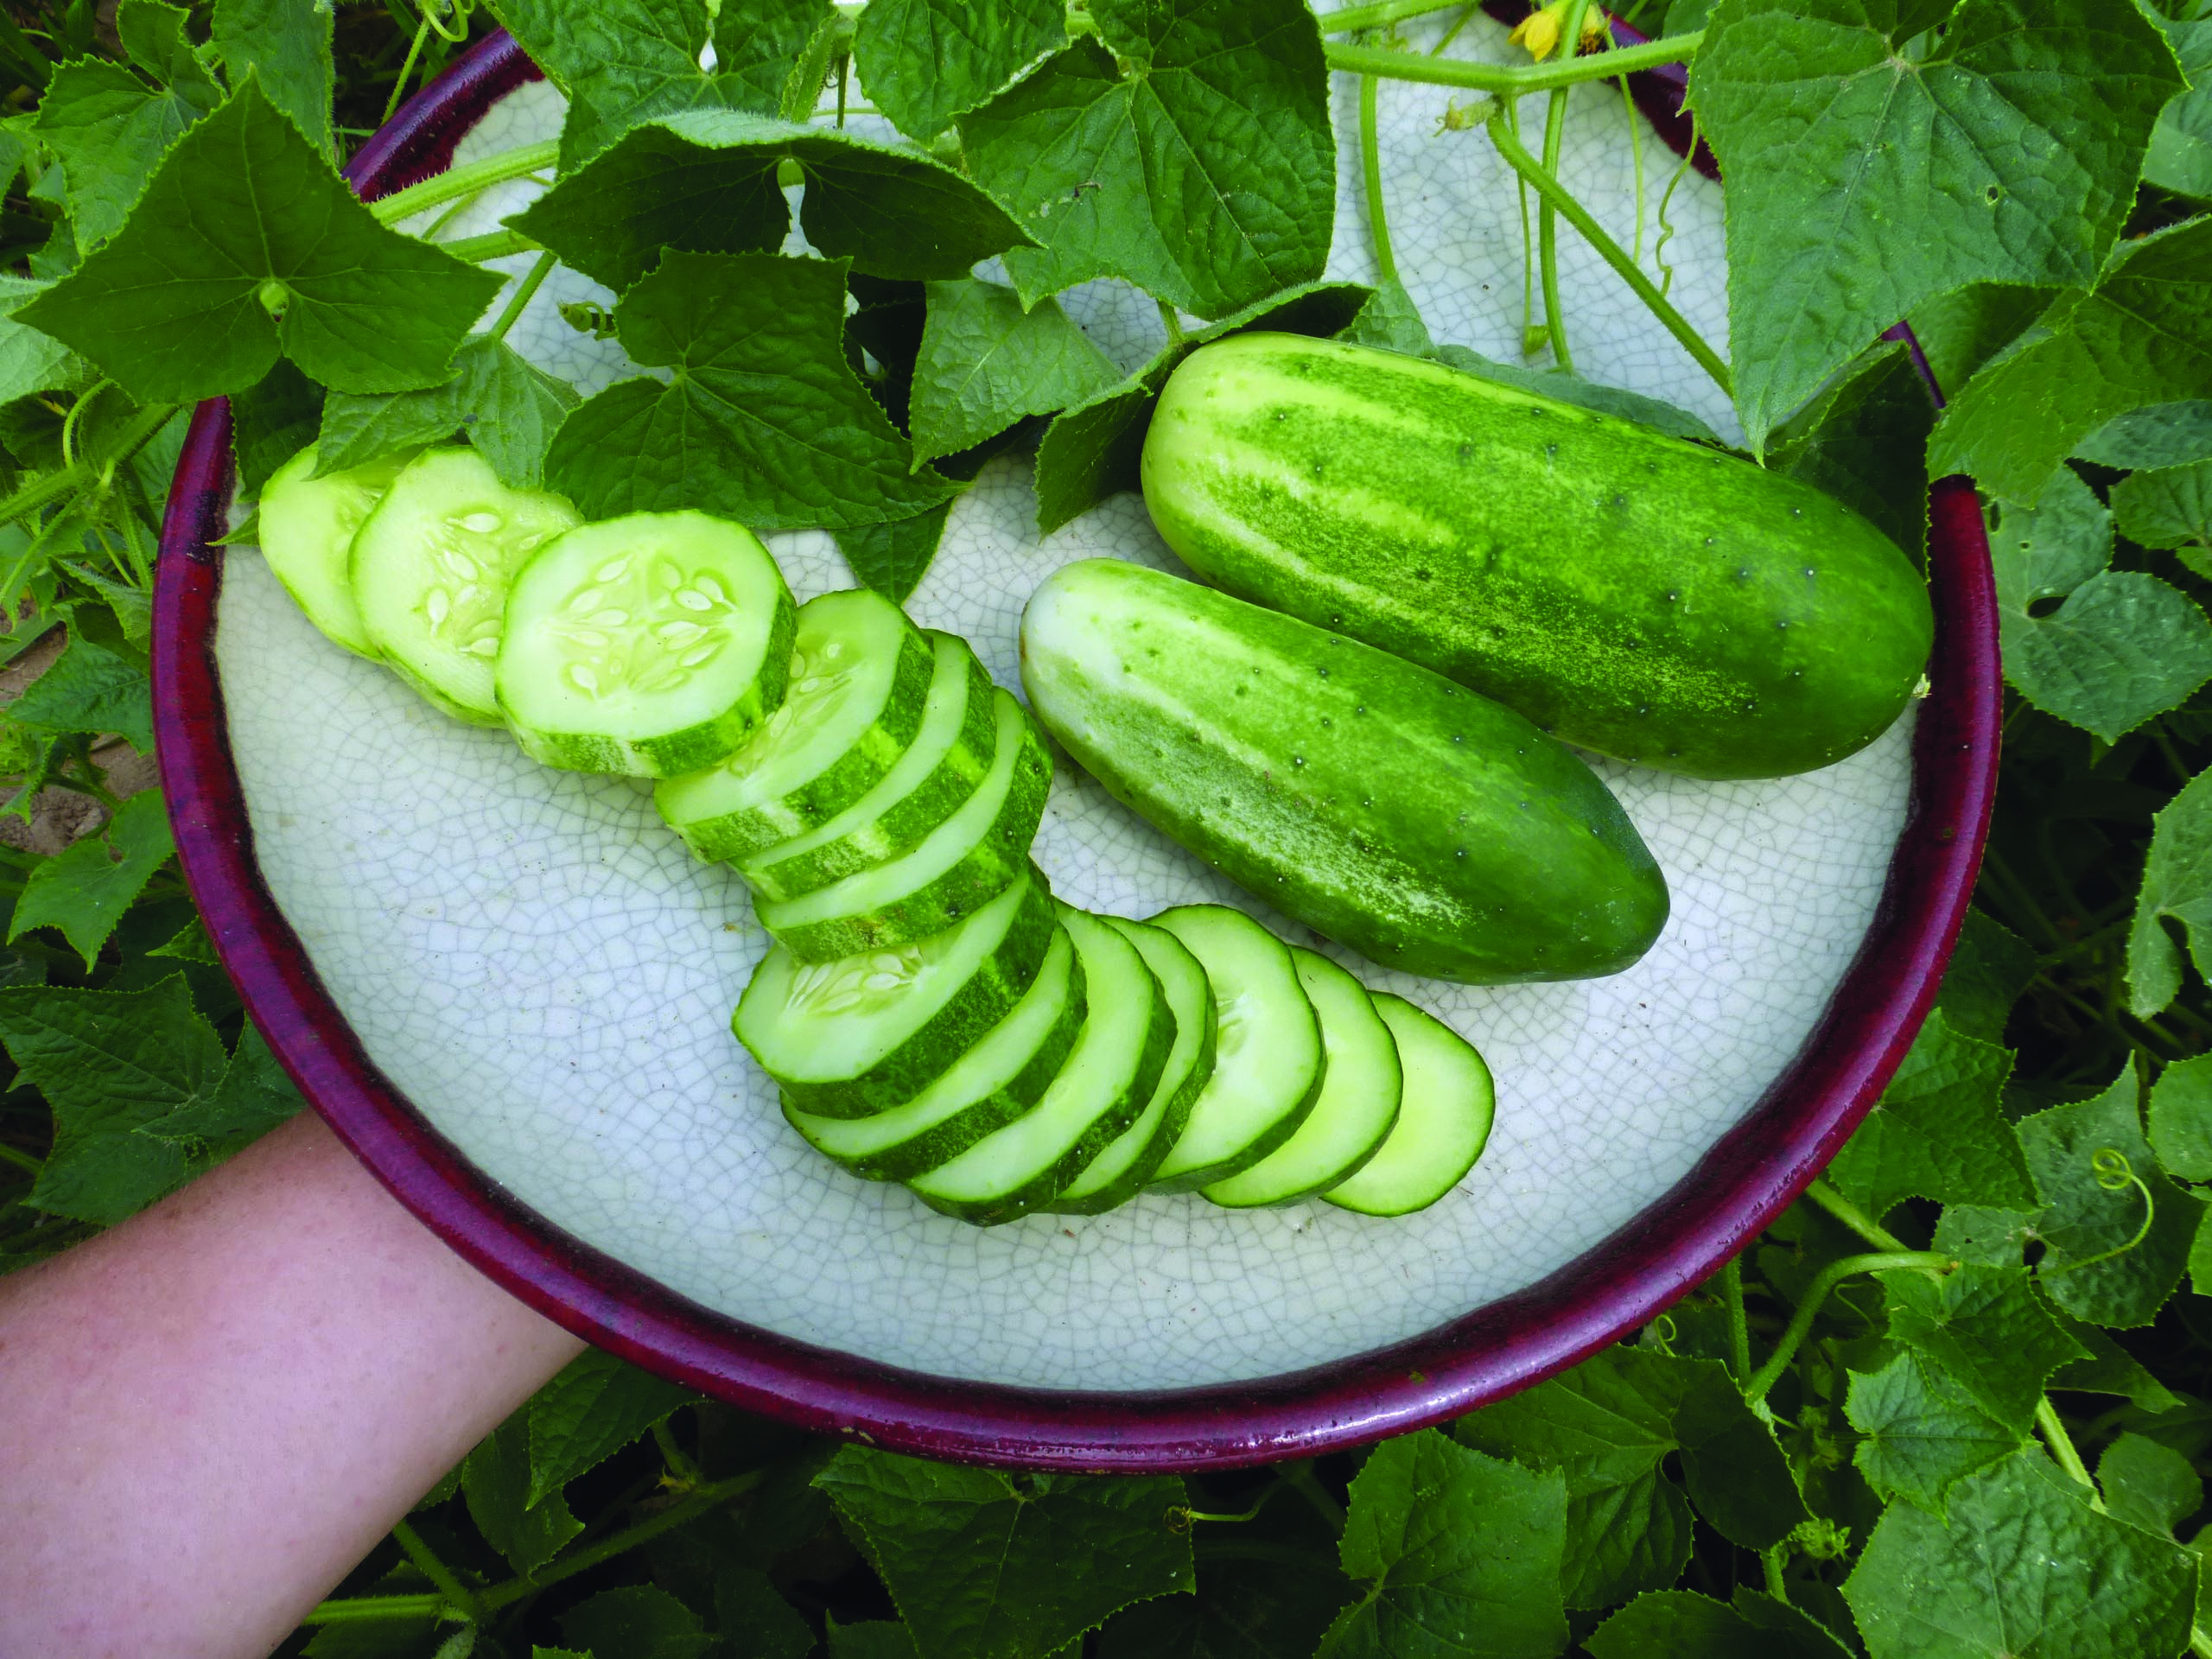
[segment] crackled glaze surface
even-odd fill
[[[1371,972],[1472,1036],[1498,1074],[1501,1107],[1491,1151],[1462,1187],[1423,1216],[1381,1222],[1316,1205],[1230,1215],[1192,1198],[1146,1198],[1100,1218],[1040,1218],[982,1232],[932,1215],[903,1192],[840,1175],[784,1128],[764,1079],[727,1034],[728,1010],[766,943],[734,876],[692,863],[636,785],[543,772],[501,736],[446,721],[383,672],[321,642],[254,557],[228,562],[217,642],[232,734],[264,876],[369,1055],[466,1155],[547,1219],[711,1309],[821,1346],[931,1374],[1047,1387],[1149,1390],[1274,1375],[1411,1337],[1539,1278],[1634,1220],[1748,1109],[1811,1030],[1870,922],[1905,809],[1909,734],[1901,728],[1844,766],[1780,783],[1714,785],[1601,766],[1669,875],[1675,912],[1660,945],[1628,975],[1581,984],[1477,990]],[[1520,327],[1517,205],[1480,134],[1436,134],[1442,90],[1391,86],[1382,99],[1388,188],[1401,269],[1439,335],[1511,360]],[[1034,582],[1067,559],[1107,554],[1174,568],[1130,496],[1039,543],[1025,463],[997,461],[956,509],[943,555],[909,606],[918,620],[966,634],[1002,684],[1015,686],[1015,620]],[[1064,898],[1130,914],[1235,891],[1064,766],[1036,852]],[[1586,372],[1688,404],[1725,429],[1726,404],[1565,232],[1563,281]],[[1582,90],[1568,140],[1567,175],[1611,226],[1631,231],[1628,122],[1616,93]],[[1675,296],[1712,339],[1724,334],[1718,190],[1694,176],[1675,194]],[[557,319],[559,300],[607,296],[559,272],[512,336],[520,347],[593,391],[626,369]],[[512,94],[465,143],[457,160],[551,131],[559,100],[541,84]],[[1157,317],[1104,291],[1072,307],[1120,359],[1140,359],[1158,340]],[[772,542],[801,599],[850,581],[827,537],[800,534]],[[1335,275],[1369,274],[1353,155],[1346,151]],[[519,184],[454,223],[453,235],[488,228],[531,188]],[[1646,133],[1648,242],[1670,158]],[[1453,50],[1502,59],[1503,30],[1478,19]],[[1339,132],[1354,131],[1350,83],[1339,83]]]

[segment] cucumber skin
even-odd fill
[[[786,690],[797,609],[788,588],[779,585],[760,674],[738,702],[717,716],[657,737],[632,740],[596,734],[564,734],[528,730],[511,719],[508,727],[524,754],[555,769],[666,779],[716,765],[741,747],[781,703]]]
[[[917,630],[902,641],[885,719],[872,726],[861,741],[817,777],[772,803],[678,824],[663,809],[662,817],[702,861],[735,861],[824,823],[867,792],[896,761],[919,728],[932,657],[927,642]],[[656,790],[657,805],[662,804],[665,791]]]
[[[1376,649],[1154,570],[1096,559],[1067,565],[1039,587],[1022,619],[1023,673],[1033,709],[1054,737],[1117,798],[1242,884],[1319,932],[1390,968],[1471,984],[1594,977],[1630,966],[1659,935],[1669,907],[1664,878],[1619,804],[1582,760],[1512,711]]]
[[[934,772],[875,821],[807,853],[778,859],[773,846],[739,864],[740,872],[762,899],[791,900],[843,878],[876,867],[909,851],[960,807],[989,770],[996,735],[992,682],[982,664],[969,658],[968,701],[959,736]]]
[[[931,1020],[859,1077],[823,1081],[796,1080],[768,1072],[800,1109],[825,1116],[853,1117],[868,1115],[909,1101],[1009,1012],[1032,983],[1048,950],[1057,918],[1046,878],[1033,863],[1027,871],[1030,889],[995,950]],[[743,996],[732,1017],[733,1033],[752,1052],[742,1032]]]
[[[778,925],[781,903],[764,897],[756,899],[756,912],[764,927],[801,962],[816,962],[901,945],[947,929],[1005,890],[1027,867],[1030,847],[1039,825],[1053,775],[1051,754],[1033,721],[1025,714],[1020,721],[1021,747],[1005,799],[984,836],[956,862],[923,887],[896,900],[847,915],[787,927]],[[986,702],[995,705],[996,693]]]
[[[1141,483],[1149,512],[1168,546],[1211,582],[1417,662],[1509,705],[1567,741],[1624,760],[1713,779],[1780,776],[1833,764],[1885,731],[1909,702],[1932,645],[1932,611],[1925,586],[1899,549],[1868,521],[1810,486],[1627,422],[1408,356],[1301,337],[1249,333],[1200,347],[1178,367],[1161,396],[1142,451]]]

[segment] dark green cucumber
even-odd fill
[[[1594,976],[1628,967],[1655,941],[1668,915],[1668,891],[1658,868],[1618,803],[1583,761],[1514,712],[1388,653],[1161,573],[1116,561],[1093,560],[1065,566],[1036,590],[1021,622],[1023,674],[1033,712],[1075,759],[1148,821],[1292,916],[1386,966],[1466,982],[1491,983]]]
[[[1142,489],[1154,524],[1182,559],[1217,585],[1420,663],[1513,708],[1567,741],[1624,760],[1717,779],[1784,775],[1827,765],[1863,747],[1897,718],[1919,682],[1932,641],[1932,613],[1925,586],[1899,549],[1870,522],[1808,485],[1639,425],[1420,359],[1306,337],[1247,333],[1203,346],[1180,364],[1159,401],[1142,452]]]

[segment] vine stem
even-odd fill
[[[1500,152],[1546,202],[1572,224],[1732,401],[1732,382],[1726,365],[1581,206],[1510,134],[1501,115],[1492,115],[1487,127]]]
[[[1299,1462],[1276,1465],[1275,1471],[1279,1478],[1297,1490],[1334,1530],[1341,1533],[1346,1522],[1345,1510],[1321,1486],[1309,1463]]]
[[[2192,1626],[2190,1640],[2190,1649],[2192,1654],[2201,1656],[2204,1659],[2212,1659],[2212,1635],[2209,1635],[2202,1627]]]
[[[504,229],[438,245],[446,251],[468,263],[477,264],[517,253],[543,251],[543,245],[518,231]]]
[[[33,514],[83,488],[100,481],[103,470],[113,467],[143,446],[177,411],[176,404],[155,404],[139,410],[124,423],[109,455],[96,466],[88,457],[34,480],[0,502],[0,524],[11,524]]]
[[[1574,369],[1559,289],[1556,241],[1557,207],[1552,197],[1539,182],[1540,208],[1538,231],[1540,275],[1545,302],[1547,336],[1557,365],[1572,374]],[[1568,87],[1563,85],[1549,92],[1544,122],[1541,165],[1546,180],[1556,188],[1567,113]],[[1562,64],[1575,60],[1580,48],[1580,35],[1590,0],[1575,0],[1567,15],[1561,48]]]
[[[1748,1326],[1744,1301],[1740,1257],[1732,1256],[1722,1270],[1723,1295],[1727,1318],[1732,1371],[1741,1387],[1751,1375]]]
[[[2105,1506],[2095,1488],[2094,1483],[2047,1393],[2038,1401],[2034,1421],[2047,1443],[2055,1459],[2069,1475],[2090,1491],[2092,1505],[2101,1512]]]
[[[1703,30],[1586,55],[1564,57],[1557,63],[1522,66],[1497,66],[1338,43],[1327,43],[1324,51],[1330,68],[1357,73],[1516,96],[1549,92],[1588,81],[1605,79],[1694,58],[1704,38]]]
[[[478,193],[488,187],[557,164],[559,148],[557,139],[504,149],[434,176],[368,204],[371,213],[383,224],[392,225],[423,210]]]
[[[1878,1249],[1893,1252],[1905,1252],[1910,1248],[1824,1179],[1816,1179],[1807,1186],[1803,1195]]]
[[[524,275],[505,308],[488,331],[488,338],[494,340],[503,340],[550,272],[557,257],[549,249],[541,252],[531,269]]]
[[[1829,1263],[1814,1280],[1768,1360],[1744,1386],[1747,1399],[1761,1402],[1779,1378],[1805,1338],[1825,1300],[1842,1281],[1857,1274],[1918,1268],[1947,1274],[1959,1265],[1955,1258],[1928,1251],[1885,1251],[1844,1257]]]
[[[394,1524],[391,1534],[411,1562],[421,1570],[454,1609],[472,1623],[481,1617],[475,1596],[431,1549],[406,1520],[403,1519]]]
[[[1370,73],[1362,77],[1359,111],[1362,162],[1371,240],[1380,277],[1386,282],[1396,283],[1398,276],[1389,232],[1379,152],[1378,110],[1379,79]]]
[[[1384,0],[1384,3],[1354,7],[1321,15],[1319,20],[1323,31],[1329,33],[1354,33],[1380,28],[1452,8],[1455,4],[1464,3],[1464,0]]]
[[[44,1165],[42,1160],[3,1141],[0,1141],[0,1162],[10,1163],[35,1178],[43,1173]]]
[[[1175,307],[1167,301],[1160,300],[1155,302],[1157,309],[1166,332],[1171,345],[1180,345],[1186,337],[1180,317]]]

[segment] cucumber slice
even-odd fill
[[[660,782],[654,793],[659,813],[702,860],[734,860],[822,824],[865,794],[900,758],[920,727],[935,660],[931,645],[889,599],[861,588],[824,594],[799,607],[786,695],[764,726],[720,765]]]
[[[1444,1196],[1473,1167],[1486,1143],[1493,1122],[1495,1097],[1491,1075],[1478,1050],[1435,1018],[1401,997],[1380,992],[1370,994],[1396,1044],[1405,1077],[1399,1121],[1371,1159],[1350,1179],[1320,1195],[1325,1201],[1380,1217],[1403,1215],[1425,1208]]]
[[[262,552],[270,567],[308,619],[324,635],[347,650],[375,660],[381,655],[367,632],[349,581],[348,556],[354,535],[400,472],[414,456],[413,449],[382,457],[360,467],[315,478],[319,448],[311,442],[273,474],[263,488],[257,508]]]
[[[930,631],[936,657],[920,728],[905,754],[865,795],[819,827],[738,861],[739,871],[759,894],[770,899],[790,900],[908,853],[948,817],[973,793],[994,760],[996,719],[992,683],[963,640]]]
[[[1092,1214],[1115,1208],[1146,1185],[1182,1133],[1193,1104],[1211,1074],[1215,1060],[1217,1027],[1211,986],[1196,957],[1173,935],[1160,927],[1111,916],[1099,918],[1134,943],[1160,983],[1177,1020],[1176,1039],[1150,1101],[1135,1123],[1094,1159],[1046,1208],[1057,1213]]]
[[[1292,945],[1299,978],[1319,1017],[1327,1059],[1321,1096],[1298,1129],[1274,1152],[1243,1172],[1201,1189],[1205,1197],[1219,1205],[1241,1208],[1287,1204],[1325,1191],[1343,1182],[1369,1161],[1387,1138],[1399,1116],[1403,1074],[1394,1037],[1363,986],[1345,969],[1313,952]]]
[[[812,1146],[855,1173],[872,1179],[904,1179],[936,1167],[1033,1107],[1059,1071],[1082,1027],[1088,1004],[1084,971],[1065,930],[1056,925],[1052,943],[1034,982],[1011,1013],[912,1101],[862,1118],[836,1118],[800,1111],[785,1098],[785,1117]]]
[[[353,539],[348,578],[368,638],[390,664],[436,706],[462,720],[487,726],[502,724],[493,682],[505,604],[513,575],[539,546],[578,524],[581,515],[560,495],[508,489],[474,449],[458,447],[427,449],[402,469]]]
[[[893,948],[942,931],[1001,891],[1025,868],[1051,785],[1052,763],[1042,737],[1017,699],[1001,690],[995,693],[997,721],[996,748],[991,770],[966,801],[908,855],[791,900],[759,899],[755,912],[768,931],[801,961],[818,961]]]
[[[1083,963],[1090,1005],[1083,1028],[1062,1068],[1035,1107],[946,1162],[910,1180],[911,1190],[933,1208],[982,1226],[1008,1221],[1047,1204],[1110,1142],[1127,1130],[1153,1096],[1174,1043],[1176,1021],[1162,987],[1133,943],[1100,919],[1062,905],[1058,914]]]
[[[1055,933],[1054,909],[1044,875],[1032,865],[1026,876],[953,929],[902,948],[830,963],[804,964],[780,946],[772,949],[755,971],[732,1017],[734,1034],[800,1109],[828,1116],[860,1116],[903,1103],[921,1092],[1008,1014],[1034,982]]]
[[[1269,1154],[1299,1128],[1321,1093],[1327,1064],[1317,1016],[1303,988],[1287,946],[1249,917],[1224,906],[1203,904],[1171,910],[1151,918],[1192,950],[1211,982],[1217,1018],[1217,1051],[1213,1072],[1192,1107],[1185,1129],[1154,1173],[1153,1185],[1168,1191],[1189,1190],[1235,1174]]]
[[[779,569],[759,539],[741,525],[698,512],[636,512],[572,530],[531,556],[511,582],[495,669],[496,697],[523,751],[546,766],[567,770],[668,779],[715,765],[739,748],[783,700],[792,652],[796,607]]]

